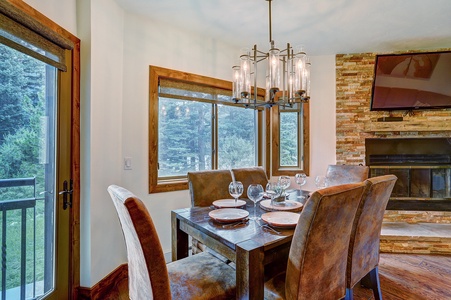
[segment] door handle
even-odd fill
[[[72,202],[73,186],[73,182],[71,178],[70,183],[70,190],[68,190],[68,183],[66,179],[63,183],[63,190],[59,192],[59,195],[63,195],[63,208],[65,211],[68,207],[72,208]],[[69,194],[69,198],[68,200],[68,196]]]

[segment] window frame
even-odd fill
[[[280,166],[280,111],[278,106],[274,106],[271,110],[271,149],[272,165],[271,163],[272,176],[278,176],[282,175],[293,176],[297,173],[304,172],[308,177],[310,168],[309,133],[309,102],[301,104],[303,107],[302,115],[299,120],[302,121],[303,127],[302,135],[303,137],[300,141],[299,147],[303,149],[303,157],[300,157],[299,164],[301,164],[301,160],[303,168],[292,166]],[[298,137],[302,130],[298,128]]]
[[[159,67],[150,65],[149,68],[149,156],[149,193],[155,193],[182,190],[188,189],[188,185],[187,178],[174,177],[158,178],[158,128],[159,106],[159,83],[161,78],[168,78],[185,82],[229,90],[232,91],[232,82],[200,75]],[[258,128],[256,137],[257,139],[257,164],[262,166],[263,158],[263,133],[264,129],[262,129],[264,109],[259,109],[257,116],[257,124]],[[217,128],[212,134],[212,146],[216,149],[218,141],[217,138]],[[217,149],[216,151],[212,166],[212,170],[217,168]],[[264,89],[258,89],[258,96],[264,96]],[[216,117],[213,121],[217,125],[218,121]],[[217,116],[217,106],[214,106],[215,112]],[[270,150],[269,145],[265,144],[267,150]],[[236,105],[231,102],[230,105]],[[236,104],[241,107],[243,105]]]

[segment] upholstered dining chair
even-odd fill
[[[364,182],[328,187],[314,192],[304,206],[294,233],[287,264],[286,272],[277,275],[265,283],[265,299],[340,299],[346,296],[346,265],[351,231],[354,218],[364,190]]]
[[[331,186],[343,184],[361,182],[367,179],[369,175],[369,167],[360,165],[328,165],[326,173],[327,182],[327,186]]]
[[[235,297],[236,283],[235,270],[208,253],[203,253],[166,264],[159,239],[151,217],[143,202],[129,191],[113,184],[107,188],[116,208],[124,236],[127,250],[129,281],[129,298],[135,300],[152,299],[161,300],[180,299],[231,299]]]
[[[204,171],[187,172],[188,183],[192,206],[210,206],[214,200],[231,198],[228,189],[230,182],[232,182],[231,170],[206,170]]]
[[[354,221],[350,241],[347,269],[347,284],[346,299],[353,299],[353,287],[361,280],[364,285],[372,289],[375,300],[382,299],[378,272],[380,237],[381,230],[384,213],[392,191],[397,179],[396,175],[383,175],[365,180],[365,190]]]
[[[235,168],[231,170],[234,177],[236,181],[239,181],[243,183],[243,193],[242,197],[247,198],[247,190],[250,184],[261,184],[264,189],[265,189],[267,182],[268,184],[268,179],[265,170],[261,167],[249,167],[247,168]]]
[[[199,206],[203,207],[212,205],[214,200],[225,199],[231,198],[228,187],[232,179],[231,170],[206,170],[204,171],[187,172],[189,191],[191,199],[191,203],[192,207]],[[192,254],[195,254],[203,252],[207,250],[205,245],[194,238],[192,238]],[[212,252],[218,257],[223,257],[216,253]]]

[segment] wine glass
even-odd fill
[[[278,181],[280,185],[283,190],[283,193],[291,184],[291,180],[289,176],[279,176],[279,177]]]
[[[296,197],[302,199],[305,197],[303,196],[302,195],[302,186],[306,184],[307,180],[307,177],[305,173],[298,173],[296,174],[295,175],[295,180],[298,185],[299,185],[300,189],[301,196]]]
[[[258,220],[262,218],[256,216],[256,204],[263,198],[264,192],[262,185],[258,184],[250,184],[248,187],[247,191],[247,195],[250,200],[253,201],[254,205],[254,210],[252,218],[251,216],[250,219],[253,220]]]
[[[300,190],[304,184],[305,185],[307,181],[307,177],[305,173],[299,173],[295,174],[295,179],[296,183],[300,186]]]
[[[268,182],[266,186],[266,193],[271,199],[271,205],[274,205],[274,199],[280,197],[281,195],[281,187],[279,183],[280,182]]]
[[[319,176],[316,176],[315,180],[315,184],[319,190],[320,189],[325,188],[327,185],[327,181],[326,176],[322,175],[317,175]]]
[[[243,186],[242,182],[238,181],[232,181],[229,185],[229,193],[235,200],[235,205],[237,202],[238,198],[242,195],[243,191]]]

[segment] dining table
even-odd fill
[[[289,251],[294,232],[294,226],[286,227],[270,226],[262,220],[252,220],[246,219],[231,223],[221,223],[211,217],[209,213],[218,208],[212,205],[208,207],[192,207],[173,210],[171,214],[172,232],[172,260],[181,259],[189,255],[189,236],[193,237],[234,264],[236,272],[236,299],[264,299],[264,284],[265,280],[285,270],[288,260]],[[306,191],[294,190],[289,195],[289,199],[303,203],[309,197]],[[245,210],[252,216],[254,212],[254,203],[247,199],[242,199],[247,203],[241,208]],[[262,209],[257,203],[256,216],[262,216],[270,211]]]

